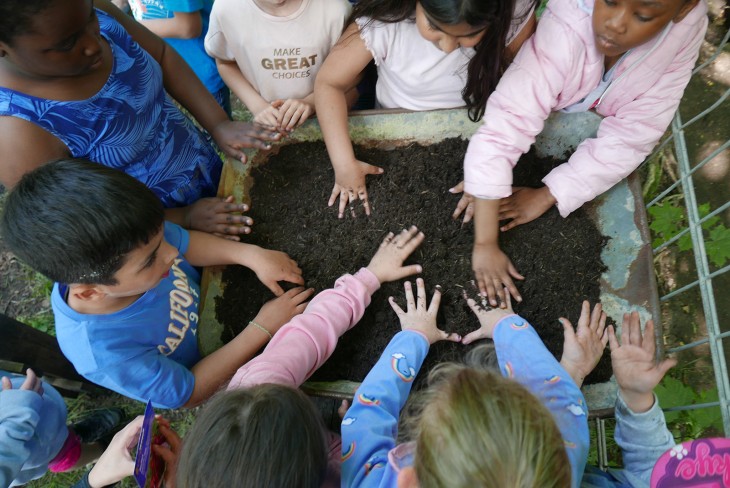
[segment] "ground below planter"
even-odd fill
[[[340,275],[356,271],[367,264],[385,234],[416,224],[426,235],[426,239],[409,261],[423,264],[423,275],[428,289],[439,283],[444,291],[439,320],[441,328],[463,334],[478,328],[478,322],[461,297],[461,290],[473,277],[470,266],[474,226],[452,220],[451,215],[459,198],[447,191],[460,181],[467,140],[449,139],[430,146],[413,145],[386,150],[355,147],[359,159],[384,167],[385,175],[368,178],[368,190],[373,211],[372,217],[338,220],[336,207],[328,208],[326,204],[334,182],[334,175],[323,142],[305,143],[285,146],[265,164],[253,169],[254,185],[251,192],[254,233],[245,240],[268,248],[285,251],[299,263],[308,286],[320,290],[331,287]],[[501,246],[527,280],[518,284],[524,302],[513,307],[534,326],[550,351],[559,358],[562,353],[563,330],[557,318],[564,315],[576,325],[582,300],[599,301],[599,277],[605,268],[599,255],[606,241],[582,209],[563,220],[554,208],[538,219],[501,235]],[[391,295],[404,302],[402,281],[384,285],[375,295],[360,323],[343,336],[333,356],[314,376],[314,380],[327,381],[343,379],[361,381],[369,371],[393,335],[400,330],[397,318],[386,300]],[[217,320],[224,326],[222,338],[226,343],[239,332],[272,295],[249,270],[239,267],[227,267],[223,274],[224,295],[215,299]],[[540,187],[540,179],[558,162],[538,159],[527,153],[516,167],[515,184]],[[433,345],[419,378],[437,362],[459,359],[469,348],[461,345],[441,342]],[[585,383],[599,383],[610,379],[611,371],[608,353]]]

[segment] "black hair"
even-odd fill
[[[0,42],[10,45],[16,36],[28,32],[33,16],[37,14],[49,6],[53,0],[2,0],[0,3]]]
[[[420,4],[432,19],[440,24],[451,25],[463,22],[475,27],[483,27],[487,30],[475,48],[475,53],[468,64],[466,85],[462,91],[462,97],[469,111],[469,116],[472,121],[479,121],[484,113],[489,95],[494,91],[501,76],[509,63],[509,59],[505,52],[506,40],[514,15],[514,0],[420,0]],[[360,0],[354,5],[350,20],[352,22],[361,17],[368,17],[372,20],[393,23],[408,20],[413,18],[418,0]]]
[[[160,231],[164,221],[164,209],[158,197],[142,183],[123,172],[81,159],[62,159],[43,165],[24,175],[8,196],[0,224],[0,230],[12,252],[31,267],[54,281],[69,284],[90,284],[113,285],[117,283],[114,275],[124,263],[128,253],[145,244]]]
[[[321,415],[312,402],[301,390],[277,384],[262,384],[247,388],[222,392],[215,396],[198,416],[194,425],[185,437],[182,451],[178,460],[176,486],[180,488],[232,487],[280,487],[319,488],[325,479],[328,461],[324,424]]]

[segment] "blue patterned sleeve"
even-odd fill
[[[395,480],[395,475],[388,462],[388,453],[396,444],[398,418],[401,410],[410,392],[412,384],[428,352],[430,345],[424,336],[414,331],[402,331],[395,335],[376,364],[367,376],[356,393],[353,403],[342,421],[342,486],[350,488],[363,487],[388,486],[390,481]]]
[[[571,464],[572,482],[573,487],[579,486],[587,460],[589,445],[589,436],[587,418],[587,407],[580,389],[544,345],[537,333],[527,321],[517,315],[511,315],[501,320],[494,328],[494,341],[500,368],[503,375],[514,379],[522,384],[544,403],[551,412],[563,437],[568,457]]]

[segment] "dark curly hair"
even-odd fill
[[[51,4],[53,0],[2,0],[0,3],[0,42],[12,45],[14,38],[18,35],[29,32],[32,17],[46,8]]]

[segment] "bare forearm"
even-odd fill
[[[254,115],[268,107],[269,103],[259,94],[245,77],[236,62],[221,61],[217,59],[216,63],[221,77],[226,84],[234,93]]]
[[[258,246],[224,239],[205,232],[195,231],[189,231],[190,238],[188,248],[185,254],[185,258],[194,266],[204,267],[207,266],[237,264],[249,267],[254,263],[256,259],[257,251],[262,249]]]
[[[255,327],[248,326],[230,342],[211,354],[200,360],[191,370],[195,378],[194,390],[184,407],[191,408],[210,398],[225,382],[229,381],[237,369],[253,358],[257,351],[261,349],[269,338],[264,332]]]
[[[166,46],[160,61],[163,71],[164,85],[169,94],[191,113],[204,129],[212,134],[218,125],[229,120],[227,115],[192,70],[173,48]]]
[[[497,244],[498,240],[499,226],[499,219],[498,215],[499,210],[500,200],[496,199],[489,200],[476,198],[475,201],[474,222],[475,244]]]
[[[318,115],[318,119],[329,156],[335,170],[337,167],[355,160],[354,150],[350,139],[347,114],[348,106],[345,92],[336,87],[323,83],[315,83],[315,109]]]

